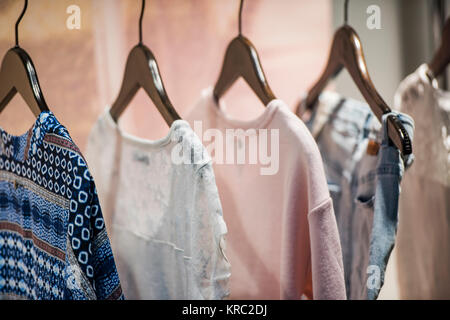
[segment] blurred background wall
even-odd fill
[[[231,39],[238,34],[238,17],[239,1],[221,0],[163,1],[147,1],[144,20],[143,41],[153,52],[158,62],[165,86],[173,104],[182,117],[193,106],[200,97],[201,90],[215,84],[220,71],[226,47]],[[268,0],[251,0],[244,3],[242,23],[243,34],[253,42],[259,53],[268,80],[275,94],[292,105],[316,77],[326,58],[331,33],[331,2],[327,0],[311,1],[285,0],[278,1]],[[95,12],[102,12],[102,18],[96,20],[96,28],[98,43],[97,60],[101,66],[99,70],[100,89],[99,96],[101,107],[113,102],[119,90],[128,51],[138,42],[138,20],[140,9],[140,1],[101,0],[95,2]],[[167,127],[156,109],[152,107],[144,93],[140,91],[122,118],[122,126],[136,135],[151,138],[161,137],[167,131]],[[231,115],[243,119],[251,118],[262,112],[263,107],[256,97],[240,80],[225,97]]]
[[[68,129],[76,143],[84,150],[90,129],[98,116],[114,101],[119,90],[128,52],[138,41],[138,21],[141,4],[139,0],[30,0],[28,9],[20,25],[19,34],[20,44],[33,59],[47,104],[57,117]],[[182,117],[193,107],[203,89],[214,85],[219,73],[227,44],[238,32],[238,0],[147,0],[143,26],[143,41],[153,52],[157,59],[163,80],[171,101]],[[293,106],[320,74],[326,61],[334,29],[343,23],[343,0],[246,0],[243,12],[243,34],[253,42],[258,51],[268,80],[276,96]],[[394,93],[400,81],[422,63],[430,60],[439,41],[433,11],[438,0],[359,0],[349,2],[349,22],[359,34],[372,80],[387,103],[392,105]],[[168,128],[162,118],[141,90],[121,118],[121,125],[124,130],[144,138],[156,139],[165,135]],[[239,81],[224,97],[232,116],[245,120],[256,116],[263,111],[263,106],[243,82]],[[21,134],[31,127],[34,117],[20,97],[16,97],[0,115],[0,126],[12,134]],[[0,0],[0,56],[14,45],[14,24],[23,7],[23,0]],[[394,250],[380,299],[395,299],[401,297],[397,279],[396,254]],[[328,88],[352,97],[362,98],[345,70]],[[366,24],[369,4],[381,7],[381,29],[369,30]],[[77,5],[81,10],[81,28],[71,30],[65,25],[71,13],[65,12],[70,5]],[[450,5],[449,0],[440,2],[447,5],[447,15]]]
[[[92,25],[93,19],[92,1],[86,0],[79,1],[67,0],[35,0],[29,2],[27,11],[19,27],[19,43],[30,55],[34,63],[45,99],[50,108],[62,123],[66,125],[77,143],[82,147],[86,140],[86,134],[97,116],[98,92],[96,83],[97,75],[95,52],[95,42]],[[0,125],[11,134],[22,134],[31,127],[34,122],[34,117],[19,95],[16,96],[0,115]],[[4,55],[8,49],[14,46],[14,25],[23,7],[23,1],[13,0],[0,0],[0,57]],[[81,29],[72,31],[66,28],[67,13],[65,8],[74,3],[80,6],[82,17]]]

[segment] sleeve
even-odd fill
[[[95,185],[86,163],[84,159],[78,154],[72,154],[72,173],[69,220],[68,229],[70,244],[68,243],[70,265],[77,267],[79,275],[77,281],[78,287],[82,289],[82,297],[89,299],[96,299],[100,300],[109,299],[123,299],[123,296],[118,274],[106,229]]]
[[[297,270],[291,271],[292,266],[301,269],[301,264],[306,263],[306,280],[302,288],[296,288],[294,284],[290,285],[286,280],[286,287],[292,287],[290,291],[292,296],[301,289],[304,295],[315,300],[335,300],[346,299],[346,295],[342,252],[337,223],[325,173],[325,170],[319,148],[313,137],[301,120],[299,124],[301,137],[298,141],[299,148],[296,155],[292,157],[292,161],[289,168],[291,173],[290,180],[290,189],[292,193],[291,210],[290,225],[285,229],[289,230],[288,246],[294,246],[297,257],[290,266],[286,273],[293,274],[292,279],[296,279]]]
[[[199,220],[192,224],[193,249],[192,247],[193,264],[199,287],[199,291],[200,299],[215,300],[223,299],[229,296],[229,285],[230,271],[231,267],[226,256],[226,238],[227,228],[222,213],[222,208],[211,162],[210,160],[208,163],[203,165],[196,171],[194,184],[195,186],[193,208],[194,217]]]
[[[342,255],[338,231],[331,197],[329,199],[312,209],[308,215],[310,237],[313,298],[316,300],[345,300],[346,296],[344,274]]]

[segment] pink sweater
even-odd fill
[[[186,119],[202,140],[213,158],[215,175],[223,210],[224,218],[228,228],[226,253],[231,264],[231,299],[301,299],[303,294],[313,299],[346,299],[341,249],[336,222],[319,151],[314,140],[303,122],[291,112],[281,100],[273,100],[268,104],[263,114],[253,121],[246,122],[230,119],[225,113],[223,103],[218,107],[212,96],[212,88],[202,92],[202,97]],[[258,153],[265,142],[259,138],[267,133],[269,143],[265,143],[268,154],[273,158],[270,162],[258,155],[257,163],[250,161],[252,149],[251,140],[261,142],[257,145]],[[226,138],[227,129],[250,129],[246,138]],[[246,150],[245,163],[231,162],[230,150],[235,150],[235,160],[241,147]],[[237,148],[230,148],[233,140]],[[218,145],[223,140],[223,147]],[[217,138],[219,132],[223,135]]]

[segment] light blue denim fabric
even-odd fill
[[[340,236],[343,257],[347,297],[349,299],[376,299],[383,282],[387,263],[394,244],[398,221],[398,205],[401,179],[406,164],[407,168],[413,161],[413,156],[402,159],[395,146],[391,146],[386,138],[386,129],[379,122],[367,104],[351,99],[345,99],[333,92],[325,92],[320,95],[318,105],[310,120],[306,124],[315,138],[321,153],[332,199]],[[413,121],[409,116],[396,113],[413,139]],[[378,153],[368,152],[369,140],[377,141],[379,148]]]
[[[402,158],[398,149],[394,146],[390,145],[387,133],[387,127],[386,120],[389,114],[384,114],[382,118],[383,124],[383,138],[378,157],[377,171],[377,178],[375,194],[374,215],[370,245],[369,262],[369,278],[367,282],[368,289],[367,296],[369,300],[373,300],[377,298],[381,287],[384,282],[384,274],[390,254],[394,246],[398,223],[398,207],[400,191],[400,182],[403,176],[404,170],[412,164],[414,157],[412,155]],[[412,118],[406,115],[395,112],[391,112],[390,114],[395,114],[404,126],[412,140],[413,136],[414,124]]]

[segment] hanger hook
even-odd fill
[[[142,4],[140,16],[139,21],[139,44],[142,44],[142,23],[144,14],[145,6],[145,0],[142,0]]]
[[[349,0],[345,0],[344,5],[344,24],[347,25],[348,23],[348,8]]]
[[[243,35],[242,34],[242,16],[243,4],[244,0],[240,0],[239,15],[238,27],[239,29],[239,36]]]
[[[21,13],[16,22],[15,27],[15,43],[16,47],[19,47],[18,31],[18,27],[27,9],[28,4],[28,0],[25,0],[24,3],[24,7]]]

